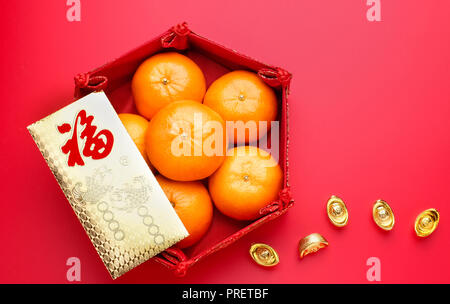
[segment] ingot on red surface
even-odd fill
[[[435,209],[431,208],[424,211],[419,214],[416,219],[415,224],[415,231],[418,237],[426,237],[433,233],[436,228],[437,228],[439,221],[440,216],[438,211]]]
[[[277,253],[273,248],[268,245],[260,243],[256,243],[251,246],[249,252],[254,261],[258,264],[265,267],[271,267],[277,265],[279,262],[279,257]]]
[[[373,213],[372,211],[373,218],[376,224],[382,229],[387,231],[392,230],[395,223],[395,219],[394,214],[390,206],[384,201],[380,199],[378,200],[377,200],[373,206]]]
[[[327,206],[327,211],[328,217],[332,223],[334,225],[338,227],[343,227],[347,225],[348,221],[348,211],[346,206],[342,199],[339,198],[334,195],[333,194],[329,200],[328,199]]]
[[[314,233],[307,236],[300,240],[299,244],[299,248],[300,258],[302,258],[307,255],[311,253],[314,253],[323,248],[327,247],[329,244],[327,240],[321,235],[318,233]]]

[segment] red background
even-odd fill
[[[68,22],[66,1],[2,1],[0,75],[2,170],[0,224],[0,282],[66,283],[66,259],[73,256],[81,259],[82,283],[103,283],[112,281],[27,131],[26,126],[65,105],[72,99],[74,74],[95,68],[161,33],[174,24],[185,21],[199,34],[265,62],[285,68],[294,74],[290,98],[291,132],[290,161],[292,190],[296,205],[287,214],[252,233],[237,243],[197,264],[184,278],[176,278],[162,266],[149,261],[120,278],[115,282],[176,283],[366,283],[367,259],[373,256],[381,259],[381,280],[385,283],[450,283],[449,237],[450,157],[450,3],[446,0],[424,1],[381,1],[382,22],[368,22],[366,1],[204,1],[192,3],[185,1],[131,1],[81,0],[81,22]],[[263,269],[251,262],[247,251],[252,242],[267,242],[278,251],[282,262],[274,269]],[[413,228],[415,218],[419,212],[432,206],[441,212],[441,222],[434,234],[424,240],[416,237]],[[334,228],[326,217],[325,204],[331,193],[343,197],[350,211],[349,225],[342,229]],[[396,224],[392,232],[382,232],[371,220],[371,206],[378,197],[388,201],[395,212]],[[302,260],[298,258],[297,246],[299,239],[313,232],[320,232],[329,240],[331,246]]]

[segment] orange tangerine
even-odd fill
[[[148,122],[145,118],[137,114],[125,113],[118,114],[118,115],[122,123],[143,157],[149,166],[152,171],[154,171],[154,168],[150,162],[147,155],[145,145],[145,136],[148,126]]]
[[[225,121],[229,121],[236,122],[240,121],[246,124],[251,128],[253,123],[255,132],[250,132],[248,128],[243,129],[229,128],[228,131],[230,135],[234,134],[234,143],[247,143],[255,141],[265,135],[270,128],[271,122],[275,120],[277,116],[277,98],[272,88],[267,85],[254,73],[242,70],[238,70],[226,74],[215,80],[207,90],[203,103],[219,113]],[[260,122],[264,122],[268,125],[265,130],[260,127]],[[233,137],[229,136],[230,140]]]
[[[283,174],[281,168],[269,153],[256,147],[250,146],[240,146],[229,151],[223,164],[209,179],[209,190],[213,201],[216,207],[224,214],[235,219],[242,220],[253,220],[260,216],[259,210],[278,198],[278,194],[282,187]]]
[[[155,177],[174,208],[180,219],[189,233],[189,236],[176,244],[180,248],[185,248],[191,246],[200,240],[208,230],[212,221],[213,213],[213,206],[208,192],[206,188],[202,183],[197,181],[189,182],[179,182],[170,180],[160,175]]]
[[[200,180],[210,176],[222,163],[225,158],[227,143],[225,132],[225,123],[219,114],[203,104],[193,101],[186,100],[174,102],[160,110],[149,123],[145,141],[147,154],[151,162],[162,175],[173,180],[184,181]]]
[[[134,99],[138,112],[149,120],[162,108],[172,102],[187,99],[199,102],[201,103],[206,90],[205,78],[201,70],[194,61],[184,55],[174,52],[168,52],[155,55],[144,61],[138,68],[133,77],[131,87]]]

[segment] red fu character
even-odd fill
[[[76,117],[73,128],[72,136],[61,149],[64,154],[68,154],[68,166],[72,167],[76,165],[82,166],[85,164],[79,150],[78,137],[78,131],[77,130],[78,126],[85,126],[80,135],[80,139],[86,139],[82,154],[86,157],[92,157],[92,159],[102,159],[108,156],[112,149],[114,140],[113,134],[108,130],[105,129],[95,134],[97,127],[91,124],[95,116],[87,116],[85,110],[81,110]],[[71,124],[65,123],[58,127],[58,131],[62,134],[69,132],[72,128]]]

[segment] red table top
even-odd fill
[[[290,98],[291,133],[290,162],[292,192],[297,205],[287,214],[252,233],[230,247],[210,257],[193,267],[184,278],[178,278],[157,263],[147,262],[115,281],[121,283],[366,283],[369,257],[380,258],[382,283],[450,283],[450,206],[447,200],[450,195],[450,2],[445,0],[427,1],[381,1],[382,22],[368,22],[366,1],[201,1],[194,5],[184,1],[81,1],[81,22],[68,22],[66,1],[22,1],[8,1],[2,5],[2,55],[0,59],[1,90],[2,170],[0,228],[0,283],[65,283],[68,257],[78,257],[81,262],[81,281],[85,283],[106,283],[112,281],[27,131],[26,126],[65,105],[73,95],[73,75],[99,66],[161,33],[177,22],[188,21],[191,29],[201,35],[267,63],[284,67],[294,74]],[[252,242],[268,243],[279,252],[281,263],[273,269],[260,268],[250,260],[248,249]],[[350,216],[349,225],[339,230],[330,224],[325,211],[326,201],[333,193],[346,201]],[[433,207],[440,211],[441,221],[437,230],[429,238],[419,239],[414,232],[414,220],[421,211]],[[379,198],[386,200],[394,210],[397,222],[391,232],[381,231],[371,219],[372,204]],[[329,247],[300,260],[297,251],[298,240],[312,232],[319,232],[329,240]]]

